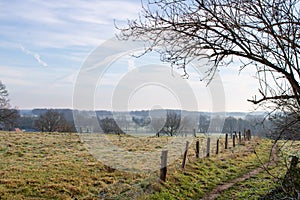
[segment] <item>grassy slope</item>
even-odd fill
[[[224,191],[219,197],[217,197],[218,200],[237,199],[257,199],[261,197],[269,192],[274,189],[279,185],[279,183],[273,176],[269,174],[265,171],[263,171],[257,175],[246,180],[238,183],[228,190]],[[280,170],[283,168],[273,167],[269,169],[271,174],[280,175],[282,175],[286,172]]]
[[[231,188],[223,193],[218,199],[222,200],[233,199],[257,199],[261,196],[270,192],[277,186],[281,187],[280,183],[280,179],[284,177],[289,166],[290,159],[292,155],[300,156],[300,141],[278,141],[278,157],[279,159],[276,165],[269,166],[268,171],[264,171],[258,174],[258,175],[247,180],[236,184]],[[272,198],[278,199],[280,198],[275,196],[271,194]],[[268,200],[271,197],[267,197]],[[276,194],[279,195],[281,194]]]
[[[256,168],[261,165],[261,162],[266,162],[268,159],[271,142],[260,140],[248,144],[245,146],[240,146],[236,148],[234,153],[232,150],[226,150],[220,155],[209,158],[194,160],[188,164],[185,170],[175,169],[172,171],[167,182],[162,185],[159,189],[160,191],[146,197],[146,199],[198,199],[202,197],[218,185],[230,180],[238,177]],[[254,152],[255,148],[256,155]],[[259,156],[260,162],[258,159]]]
[[[78,136],[74,134],[36,133],[16,133],[0,132],[0,199],[36,199],[69,199],[73,198],[84,199],[97,199],[101,190],[119,181],[128,182],[134,179],[138,180],[143,177],[133,174],[128,174],[110,169],[96,160],[89,154],[81,143]]]
[[[263,162],[267,161],[269,153],[270,141],[253,141],[245,146],[242,145],[230,150],[223,151],[220,155],[209,158],[194,159],[194,143],[189,151],[189,156],[186,168],[183,172],[180,167],[181,159],[168,168],[167,182],[161,184],[157,181],[158,173],[146,174],[133,174],[117,171],[105,166],[92,157],[84,147],[79,138],[76,134],[42,133],[26,133],[0,132],[0,199],[74,199],[75,197],[79,199],[98,199],[101,195],[106,198],[119,199],[198,199],[218,185],[231,179],[239,176],[257,167],[261,164],[258,160],[256,155],[254,149]],[[153,139],[153,145],[146,149],[145,145],[142,145],[145,151],[159,148],[157,138],[147,138],[147,145]],[[121,143],[131,149],[136,148],[141,148],[132,145],[132,138],[122,138]],[[258,191],[262,193],[276,186],[270,177],[266,177],[268,188]],[[226,192],[224,198],[240,192],[245,192],[246,188],[242,191],[233,189],[232,192]],[[117,142],[118,138],[114,136],[110,136]]]

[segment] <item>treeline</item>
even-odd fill
[[[201,133],[213,132],[218,133],[225,133],[242,132],[245,130],[249,129],[256,135],[264,136],[270,133],[273,123],[262,115],[248,115],[241,117],[227,116],[225,119],[218,115],[212,115],[208,113],[190,112],[170,111],[158,110],[151,113],[148,111],[138,111],[114,113],[109,111],[74,111],[70,109],[35,109],[31,111],[21,113],[17,121],[14,125],[26,131],[50,131],[67,132],[95,132],[116,133],[139,132],[153,132],[154,134],[167,135],[193,134],[194,132]]]
[[[260,136],[265,136],[269,134],[273,129],[273,124],[274,124],[271,120],[267,119],[266,119],[264,115],[246,115],[246,116],[242,118],[238,118],[231,116],[226,117],[225,120],[218,116],[211,117],[206,115],[200,115],[199,122],[199,132],[201,132],[205,133],[209,131],[210,132],[220,132],[224,133],[243,132],[246,130],[250,129],[253,134]],[[224,123],[222,127],[222,130],[219,130],[219,124],[223,122],[221,121],[225,122]],[[215,123],[211,123],[212,118]]]
[[[23,130],[30,131],[52,132],[76,132],[76,130],[73,118],[73,113],[71,109],[34,109],[28,114],[20,115],[16,123],[19,128]]]

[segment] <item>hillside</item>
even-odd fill
[[[97,199],[141,199],[198,199],[204,197],[217,186],[251,171],[268,161],[271,141],[257,138],[227,150],[221,148],[219,156],[214,154],[215,149],[212,149],[211,158],[195,158],[195,140],[191,142],[188,154],[187,164],[184,170],[181,169],[181,163],[182,155],[178,155],[178,159],[168,167],[167,182],[159,182],[159,170],[135,173],[117,170],[105,165],[91,156],[77,134],[45,133],[26,133],[0,132],[0,197],[4,199]],[[245,182],[237,188],[233,187],[220,195],[218,199],[226,199],[230,198],[243,199],[248,195],[255,198],[267,193],[278,185],[272,177],[263,171]],[[133,137],[109,135],[109,139],[117,145],[121,145],[126,151],[149,151],[160,150],[163,145],[159,145],[158,138],[149,138],[139,139],[139,143],[136,143],[137,139]],[[198,138],[202,144],[205,138]],[[277,168],[273,168],[274,172],[279,173]],[[171,140],[165,137],[160,140]]]

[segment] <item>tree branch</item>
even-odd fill
[[[255,99],[251,100],[247,99],[249,100],[246,100],[254,104],[258,104],[264,101],[277,100],[283,100],[294,99],[298,97],[295,95],[281,95],[279,96],[274,96],[266,97],[266,96],[258,100]]]

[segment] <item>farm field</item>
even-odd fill
[[[76,133],[28,133],[0,132],[0,199],[200,199],[206,196],[217,186],[245,174],[267,162],[269,158],[272,141],[255,138],[233,148],[225,149],[221,148],[218,155],[214,154],[215,150],[213,147],[209,158],[195,158],[195,140],[199,140],[201,144],[205,144],[205,138],[201,137],[190,141],[190,147],[188,151],[187,162],[184,171],[181,167],[182,156],[185,145],[185,138],[181,138],[180,148],[175,151],[178,155],[168,167],[167,180],[163,182],[159,181],[159,163],[150,168],[145,168],[138,163],[130,163],[131,157],[123,158],[123,168],[127,162],[130,167],[117,169],[105,165],[105,161],[109,161],[109,157],[105,157],[105,160],[97,159],[87,150],[89,146],[82,142],[81,138]],[[246,196],[255,199],[275,188],[277,184],[272,177],[264,171],[255,176],[222,193],[217,198],[222,199],[245,199]],[[162,137],[158,138],[152,137],[137,138],[126,136],[108,135],[109,142],[125,151],[142,153],[153,152],[160,152],[173,138]],[[276,173],[284,174],[284,170],[280,172],[277,164],[272,170]],[[201,152],[205,151],[204,145],[199,145],[202,147]],[[224,145],[221,140],[220,146]]]

